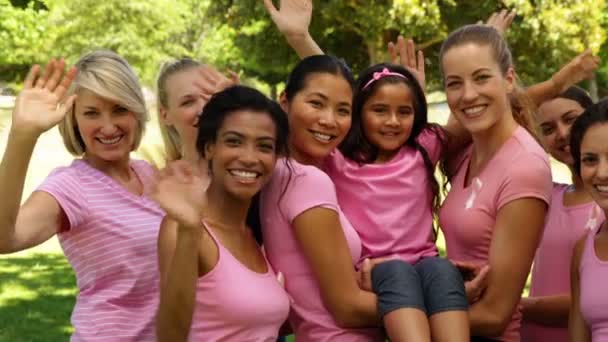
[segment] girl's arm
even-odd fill
[[[570,87],[578,83],[583,80],[592,78],[595,71],[599,66],[600,58],[593,55],[589,49],[577,56],[564,66],[548,80],[531,86],[526,89],[526,94],[533,102],[537,106],[557,96],[565,91]]]
[[[361,290],[358,285],[356,275],[345,237],[336,211],[321,207],[315,207],[303,212],[292,221],[295,229],[295,235],[301,246],[304,254],[311,266],[320,287],[323,300],[336,322],[343,328],[350,328],[380,326],[381,322],[377,310],[377,299],[374,293]]]
[[[514,200],[504,205],[498,212],[489,253],[489,262],[490,268],[487,287],[481,298],[470,307],[469,313],[471,329],[471,335],[492,336],[499,336],[504,333],[519,302],[534,255],[542,233],[547,206],[542,200],[534,198],[523,198]]]
[[[77,71],[73,68],[64,74],[64,61],[51,60],[41,77],[39,66],[32,67],[24,83],[24,88],[17,98],[13,114],[8,140],[0,167],[0,188],[3,194],[3,198],[0,204],[0,253],[9,253],[25,249],[39,244],[47,240],[63,228],[69,225],[66,215],[54,197],[44,192],[34,192],[21,207],[21,203],[25,179],[32,153],[39,136],[62,120],[66,112],[74,103],[75,96],[70,97],[64,104],[59,104]]]
[[[580,308],[580,286],[579,269],[581,257],[585,244],[587,233],[577,243],[575,246],[571,264],[571,303],[569,321],[568,325],[570,338],[570,342],[591,342],[591,338],[589,329],[582,315]]]
[[[309,32],[309,28],[312,16],[313,6],[311,0],[281,0],[279,11],[274,5],[272,0],[264,0],[265,6],[277,28],[284,36],[289,44],[301,59],[314,55],[322,55],[324,53],[311,36]]]
[[[524,297],[521,301],[523,320],[547,326],[556,327],[567,327],[568,323],[570,304],[570,294],[565,294],[563,295],[546,296],[536,297]]]

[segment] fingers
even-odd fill
[[[417,69],[416,63],[416,59],[415,46],[414,42],[411,38],[407,40],[407,50],[406,48],[407,53],[407,57],[408,65],[410,68]]]
[[[65,62],[63,59],[59,59],[61,60],[57,61],[50,77],[45,86],[45,88],[51,91],[53,91],[59,82],[64,72],[65,66]]]
[[[77,96],[75,93],[66,99],[64,103],[58,105],[57,110],[57,112],[62,114],[63,115],[64,115],[68,112],[70,108],[73,108]]]
[[[388,48],[387,48],[390,58],[391,63],[396,64],[398,63],[398,56],[395,44],[393,42],[389,42],[388,44]]]
[[[515,18],[517,14],[516,10],[514,9],[510,11],[506,18],[505,23],[505,28],[506,28],[510,27]]]
[[[33,87],[40,72],[40,66],[36,64],[32,66],[26,77],[24,81],[24,89],[32,88]]]
[[[366,258],[363,262],[359,273],[360,281],[360,285],[361,289],[369,291],[372,291],[371,271],[373,267],[371,262],[370,260]]]
[[[35,83],[34,87],[40,89],[44,88],[49,78],[55,67],[55,63],[56,63],[55,59],[51,59],[47,64],[45,67],[41,77],[38,78]]]
[[[278,12],[272,1],[273,0],[264,0],[264,5],[268,13],[272,16],[273,16]]]
[[[70,86],[74,80],[77,74],[77,70],[75,66],[72,66],[64,76],[60,83],[54,91],[57,97],[57,98],[62,99],[65,94],[67,90]]]

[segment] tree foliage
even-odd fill
[[[64,55],[72,62],[85,52],[97,48],[112,49],[128,59],[147,83],[151,83],[161,61],[170,57],[192,56],[224,68],[241,70],[246,77],[253,77],[272,85],[282,82],[297,59],[266,14],[261,0],[133,0],[129,1],[115,0],[0,0],[0,79],[13,79],[23,74],[30,64],[43,62],[50,56]],[[438,53],[441,43],[452,29],[487,18],[493,12],[504,7],[517,9],[518,17],[506,37],[511,44],[519,74],[525,83],[536,82],[547,78],[565,62],[589,46],[608,61],[608,46],[605,42],[608,28],[608,6],[606,0],[511,0],[475,2],[467,0],[314,0],[315,10],[311,32],[325,51],[345,59],[356,72],[385,58],[386,45],[400,34],[414,39],[425,52],[429,85],[436,88],[440,85]],[[608,67],[604,66],[599,74],[600,87],[608,88]]]

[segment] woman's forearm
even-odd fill
[[[0,252],[9,252],[13,251],[13,239],[15,232],[15,225],[18,213],[20,208],[25,180],[28,168],[37,139],[37,137],[10,130],[7,143],[2,160],[0,164],[0,189],[2,189],[2,199],[0,206]]]
[[[564,295],[546,296],[538,297],[522,298],[522,308],[523,320],[547,326],[567,328],[568,324],[570,305],[570,294]]]
[[[161,286],[160,304],[157,321],[157,337],[159,342],[170,341],[186,341],[189,333],[191,323],[195,305],[196,293],[196,285],[198,277],[198,248],[201,234],[189,228],[179,227],[175,251],[165,281]]]

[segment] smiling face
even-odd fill
[[[196,142],[197,129],[195,126],[202,109],[206,102],[202,96],[200,91],[195,82],[200,78],[195,67],[191,67],[170,75],[165,82],[165,87],[167,95],[167,105],[160,108],[161,114],[161,120],[167,125],[174,127],[178,133],[183,144],[189,146],[194,146]]]
[[[405,143],[411,134],[414,121],[414,112],[413,95],[411,89],[403,82],[396,83],[386,83],[378,87],[365,103],[362,110],[362,121],[364,133],[369,142],[378,148],[379,152],[376,162],[385,162],[391,159]]]
[[[485,132],[510,113],[510,108],[508,96],[513,91],[515,78],[513,70],[509,69],[506,74],[502,72],[492,53],[490,46],[473,43],[466,43],[461,45],[453,46],[444,54],[442,62],[447,101],[452,112],[465,129],[473,134]]]
[[[580,149],[580,173],[585,187],[599,206],[606,212],[608,211],[608,123],[596,123],[588,128],[583,137]]]
[[[584,112],[584,108],[576,101],[564,98],[557,98],[544,102],[538,109],[538,115],[541,131],[541,139],[548,152],[557,160],[569,166],[573,165],[574,161],[570,151],[570,131],[575,120]]]
[[[341,143],[351,126],[352,89],[348,82],[341,76],[325,73],[313,73],[306,77],[305,87],[294,96],[291,101],[287,101],[285,94],[281,99],[281,105],[288,114],[289,118],[291,150],[296,160],[308,164],[315,164],[321,161],[326,157]]]
[[[268,113],[248,110],[240,110],[228,114],[218,132],[215,143],[206,145],[205,158],[211,162],[212,181],[210,187],[220,187],[231,196],[243,200],[250,200],[262,187],[269,179],[277,160],[276,145],[277,136],[276,125]]]
[[[90,159],[99,159],[106,162],[117,161],[127,159],[134,146],[136,136],[138,128],[138,123],[135,114],[121,105],[100,97],[90,90],[82,89],[78,92],[78,96],[74,106],[74,113],[78,131],[84,143],[86,157]]]

